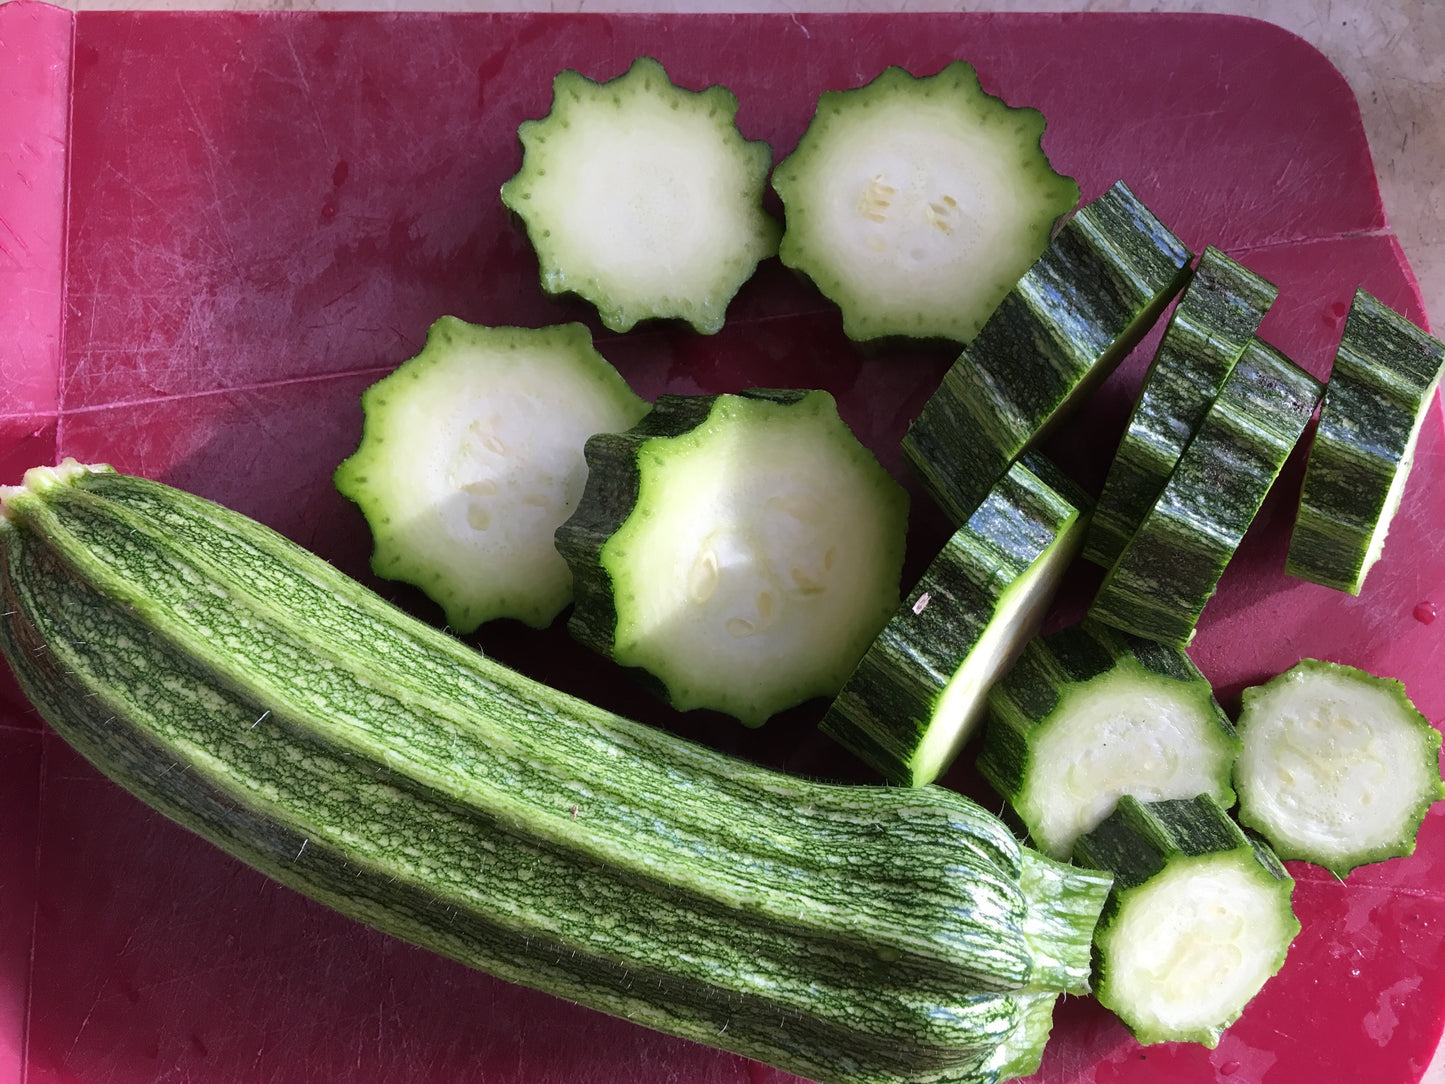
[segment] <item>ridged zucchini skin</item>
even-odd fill
[[[822,719],[820,729],[876,769],[891,783],[918,786],[936,779],[972,732],[994,673],[975,675],[974,709],[959,715],[969,704],[950,705],[949,692],[976,651],[980,651],[1004,601],[1032,566],[1047,554],[1054,554],[1055,581],[1081,544],[1084,527],[1081,510],[1020,463],[1015,463],[965,524],[950,537],[858,665]],[[1036,627],[1002,629],[1005,643],[1027,639]],[[945,755],[928,751],[941,733],[947,738]],[[996,660],[1005,668],[1013,650]]]
[[[1183,451],[1277,295],[1277,288],[1210,245],[1204,250],[1166,328],[1105,479],[1084,544],[1083,558],[1107,569],[1114,563],[1163,489]]]
[[[1323,385],[1275,349],[1255,337],[1237,363],[1158,498],[1103,581],[1088,612],[1091,618],[1136,635],[1182,646],[1190,642],[1203,609],[1318,404]]]
[[[1356,293],[1326,387],[1319,421],[1310,449],[1300,503],[1285,568],[1293,576],[1357,595],[1380,552],[1412,465],[1416,438],[1445,368],[1445,346],[1361,289]]]
[[[935,500],[961,526],[1015,459],[1117,365],[1187,281],[1191,255],[1120,180],[1102,196],[1081,208],[1060,230],[1038,261],[1025,273],[951,367],[903,438],[904,455]]]
[[[983,1081],[1012,1053],[1008,1041],[1038,995],[1086,986],[1088,942],[1109,878],[1063,868],[1018,846],[1002,823],[959,794],[817,784],[766,771],[613,715],[520,676],[397,610],[320,560],[247,518],[163,485],[97,468],[71,465],[29,473],[25,488],[5,491],[0,527],[0,648],[40,714],[101,770],[153,806],[271,876],[360,920],[508,979],[827,1082]]]

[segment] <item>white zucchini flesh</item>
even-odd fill
[[[503,202],[523,220],[538,256],[543,287],[553,293],[573,292],[593,303],[607,328],[624,332],[644,318],[686,319],[698,332],[711,333],[723,326],[726,306],[759,262],[775,253],[781,228],[761,204],[772,153],[764,142],[745,140],[734,125],[738,100],[720,85],[696,93],[673,85],[658,62],[640,57],[624,76],[600,85],[570,70],[555,79],[553,110],[546,118],[524,122],[519,131],[525,151],[522,170],[502,187]]]
[[[620,663],[644,668],[664,682],[672,704],[682,710],[704,706],[728,712],[753,726],[776,711],[815,696],[834,694],[897,606],[906,509],[904,493],[838,420],[831,398],[816,392],[817,400],[788,406],[722,396],[706,424],[679,436],[650,440],[637,455],[640,479],[636,509],[602,548],[601,559],[612,579],[618,617],[612,656]]]
[[[1246,851],[1237,850],[1191,857],[1175,857],[1153,880],[1132,890],[1110,927],[1099,935],[1098,952],[1108,961],[1100,994],[1139,1036],[1206,1041],[1221,1022],[1232,1021],[1280,966],[1281,949],[1299,930],[1288,905],[1289,892]]]
[[[1130,667],[1113,670],[1069,691],[1050,721],[1033,742],[1031,764],[1026,783],[1014,804],[1040,849],[1053,856],[1067,856],[1078,836],[1096,826],[1110,813],[1120,796],[1127,793],[1143,801],[1188,797],[1207,792],[1227,806],[1233,795],[1220,791],[1219,780],[1228,778],[1234,748],[1219,734],[1217,723],[1196,698],[1177,695],[1180,683]]]
[[[337,471],[337,487],[361,506],[374,535],[373,570],[381,577],[415,584],[442,606],[451,629],[465,634],[493,617],[512,617],[541,628],[572,600],[572,574],[553,544],[554,533],[580,500],[587,472],[583,446],[591,434],[629,428],[648,408],[592,346],[589,332],[580,323],[545,329],[483,328],[445,316],[432,327],[424,351],[364,393],[366,420],[361,446]]]
[[[1307,660],[1264,685],[1245,691],[1237,729],[1244,746],[1234,769],[1241,822],[1265,835],[1281,858],[1299,858],[1319,864],[1342,876],[1357,865],[1412,853],[1420,822],[1431,804],[1443,795],[1438,758],[1440,735],[1407,700],[1400,683],[1342,665]]]
[[[1015,658],[1025,642],[1038,631],[1063,579],[1082,543],[1084,521],[1075,520],[1059,543],[1049,547],[1006,591],[996,611],[967,658],[940,693],[934,714],[941,724],[930,729],[914,759],[916,777],[936,779],[957,756],[986,712],[987,691]]]
[[[918,80],[899,68],[889,68],[865,88],[825,93],[798,149],[778,166],[772,183],[785,205],[785,230],[779,253],[784,263],[807,274],[842,310],[845,333],[857,340],[893,335],[969,340],[1046,246],[1053,221],[1074,208],[1079,188],[1053,171],[1039,145],[1044,120],[1036,110],[1013,109],[982,91],[972,67],[957,61],[934,76]]]

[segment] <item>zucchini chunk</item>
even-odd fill
[[[1244,691],[1237,726],[1243,747],[1233,775],[1240,801],[1239,820],[1267,838],[1282,858],[1308,860],[1342,877],[1357,866],[1413,853],[1418,830],[1431,805],[1445,795],[1438,758],[1441,735],[1410,702],[1402,683],[1341,664],[1307,658],[1265,684]]]
[[[776,254],[781,227],[761,206],[772,153],[766,142],[745,140],[736,127],[737,98],[719,84],[696,93],[674,85],[658,61],[640,56],[625,74],[601,85],[570,69],[555,76],[553,105],[547,117],[523,122],[518,131],[524,150],[522,169],[501,187],[502,202],[522,220],[539,261],[542,287],[551,294],[574,293],[595,305],[605,327],[622,333],[647,318],[682,319],[700,333],[715,333],[723,326],[727,305],[763,259]]]
[[[991,785],[1010,803],[1039,849],[1056,858],[1067,859],[1078,836],[1098,824],[1125,793],[1149,801],[1208,793],[1227,809],[1235,801],[1229,778],[1240,743],[1206,680],[1182,650],[1125,635],[1087,621],[1029,641],[1011,669],[989,692],[987,720],[978,768]]]
[[[1073,209],[1080,195],[1077,183],[1054,172],[1040,145],[1046,121],[1036,109],[1013,108],[982,90],[973,66],[956,60],[931,77],[916,78],[899,67],[889,67],[864,87],[822,93],[814,116],[794,152],[777,165],[771,182],[785,207],[785,227],[779,253],[783,263],[807,275],[841,310],[845,335],[857,341],[893,336],[970,341],[1016,281],[1043,251],[1056,220]]]
[[[1053,862],[1019,845],[999,819],[954,791],[829,785],[770,771],[617,716],[528,679],[405,613],[255,521],[161,484],[71,462],[27,473],[24,485],[0,491],[0,650],[41,716],[101,771],[162,812],[286,885],[384,931],[497,975],[630,1020],[835,1084],[984,1080],[1045,995],[1087,988],[1091,934],[1112,878]]]
[[[1094,993],[1100,1002],[1115,1012],[1142,1044],[1182,1040],[1213,1047],[1267,981],[1283,966],[1289,946],[1301,928],[1291,906],[1293,882],[1276,856],[1262,842],[1245,834],[1210,796],[1144,803],[1125,795],[1109,818],[1078,840],[1073,853],[1076,863],[1114,873],[1115,880],[1096,934]]]
[[[1182,646],[1192,641],[1198,619],[1224,571],[1319,402],[1322,384],[1256,337],[1246,348],[1159,496],[1105,578],[1088,612],[1091,618],[1137,635]]]
[[[1361,289],[1355,295],[1324,394],[1318,425],[1311,445],[1299,508],[1285,568],[1293,576],[1358,595],[1370,568],[1377,562],[1412,468],[1417,438],[1445,368],[1445,346]]]
[[[1105,479],[1085,541],[1083,557],[1106,569],[1112,566],[1164,488],[1181,455],[1277,295],[1278,289],[1210,245],[1205,249],[1171,317],[1147,373],[1124,434]]]
[[[957,524],[964,524],[1012,462],[1102,381],[1149,328],[1188,278],[1190,254],[1121,181],[1072,217],[1007,296],[949,370],[903,438],[905,456],[930,493]]]
[[[599,435],[587,442],[588,481],[576,511],[557,532],[557,545],[577,579],[577,603],[568,627],[578,640],[625,666],[640,668],[677,709],[712,708],[755,727],[777,712],[816,696],[834,696],[897,606],[907,524],[907,494],[840,420],[833,397],[822,391],[751,390],[738,395],[663,396],[639,425],[624,433]]]
[[[595,432],[629,428],[649,407],[593,347],[589,332],[579,323],[541,329],[489,328],[444,316],[431,326],[423,351],[363,393],[364,429],[359,447],[334,473],[336,488],[359,506],[375,538],[371,569],[380,577],[414,584],[442,607],[449,627],[465,635],[493,618],[511,617],[537,628],[547,626],[572,599],[571,572],[553,544],[553,534],[580,500],[586,473],[583,444]]]
[[[1017,462],[964,526],[953,535],[867,652],[824,716],[821,729],[896,784],[917,786],[934,781],[949,765],[971,735],[984,710],[988,688],[1037,629],[1061,579],[1080,546],[1086,520],[1080,509]]]

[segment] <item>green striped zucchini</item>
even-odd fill
[[[949,370],[903,438],[904,455],[931,494],[957,525],[964,523],[1013,461],[1102,381],[1147,330],[1188,279],[1190,254],[1121,181],[1073,215],[1005,298]]]
[[[989,691],[987,720],[978,765],[981,775],[1008,801],[1029,832],[1034,845],[1058,859],[1068,858],[1077,836],[1098,824],[1125,793],[1146,800],[1187,797],[1206,792],[1227,808],[1234,803],[1229,777],[1240,743],[1206,679],[1181,649],[1119,633],[1087,620],[1029,641],[1012,667]]]
[[[1079,505],[1065,498],[1020,462],[1014,465],[965,524],[951,536],[857,666],[823,718],[820,729],[882,773],[892,783],[916,786],[931,782],[945,771],[976,728],[990,686],[1037,629],[1062,577],[1080,547],[1087,519]]]
[[[1083,548],[1084,558],[1106,569],[1112,566],[1167,483],[1181,455],[1277,295],[1278,289],[1210,245],[1201,255],[1193,275],[1169,321],[1104,482]]]
[[[1278,858],[1263,841],[1246,834],[1210,795],[1146,802],[1127,795],[1100,825],[1076,841],[1074,861],[1114,873],[1115,881],[1096,936],[1097,999],[1118,1015],[1141,1043],[1196,1042],[1212,1048],[1268,979],[1282,968],[1289,947],[1301,927],[1291,908],[1293,882]]]
[[[103,468],[70,464],[28,472],[24,486],[0,491],[0,647],[37,710],[79,751],[137,796],[271,876],[362,921],[496,974],[656,1028],[839,1084],[991,1081],[1038,1039],[1039,1000],[1086,987],[1090,936],[1110,878],[1060,866],[1018,845],[998,819],[956,793],[829,785],[773,773],[629,721],[527,679],[412,618],[261,525],[195,496]]]
[[[1324,394],[1318,426],[1311,444],[1299,508],[1288,551],[1286,573],[1356,595],[1383,550],[1385,539],[1412,469],[1418,435],[1445,368],[1445,346],[1364,291],[1357,290]]]
[[[1192,640],[1199,617],[1274,482],[1309,421],[1323,391],[1320,383],[1262,340],[1253,339],[1240,358],[1163,489],[1101,584],[1088,613],[1091,618],[1139,636],[1183,646]]]

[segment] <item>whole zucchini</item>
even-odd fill
[[[155,482],[70,462],[29,472],[24,485],[0,491],[0,647],[36,708],[72,745],[134,794],[269,875],[362,921],[505,978],[826,1082],[987,1081],[1032,1070],[1055,994],[1085,989],[1093,929],[1110,877],[1060,866],[1020,846],[998,820],[962,796],[936,787],[917,790],[829,785],[770,772],[624,719],[525,678],[404,614],[325,563],[244,516]]]

